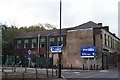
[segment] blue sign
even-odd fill
[[[62,51],[62,46],[51,46],[50,50],[51,50],[52,53],[61,53]]]
[[[94,58],[96,55],[96,47],[94,46],[88,46],[84,47],[81,47],[80,49],[81,53],[81,57],[86,58]]]
[[[28,50],[28,59],[30,59],[30,56],[31,52],[32,51]]]

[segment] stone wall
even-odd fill
[[[82,66],[82,59],[80,55],[80,47],[83,46],[93,46],[93,29],[81,29],[83,30],[69,31],[68,32],[66,36],[66,45],[63,49],[63,59],[62,63],[63,61],[63,66],[69,68],[71,67],[71,63],[73,68],[81,68]],[[89,60],[85,59],[84,60],[85,66],[87,66],[87,61]]]

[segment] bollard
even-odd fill
[[[97,71],[98,69],[98,64],[97,66]]]
[[[36,68],[36,80],[38,78],[38,74],[37,67]]]
[[[16,72],[16,64],[14,67],[14,72]]]
[[[56,77],[57,75],[57,67],[56,69]]]
[[[92,63],[91,65],[91,71],[92,69]]]
[[[27,73],[27,68],[25,66],[25,73]]]
[[[71,71],[72,69],[72,63],[71,65]]]
[[[25,74],[23,72],[22,75],[23,80],[24,80],[25,76]]]
[[[12,73],[13,71],[13,63],[12,65]]]
[[[4,66],[3,64],[2,71],[3,73],[4,71]]]
[[[53,76],[53,64],[52,66],[52,78]]]
[[[94,63],[94,70],[96,70],[96,65]]]
[[[84,70],[84,63],[82,66],[82,70]]]

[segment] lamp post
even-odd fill
[[[58,78],[61,78],[61,58],[62,52],[58,54],[59,56],[59,68],[58,66],[59,70],[58,68],[59,71]],[[62,0],[60,0],[60,46],[61,44],[61,17],[62,5]]]

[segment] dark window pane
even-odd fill
[[[36,39],[32,39],[32,48],[36,48],[37,43],[36,45]]]
[[[17,40],[17,48],[20,49],[21,47],[21,40]]]

